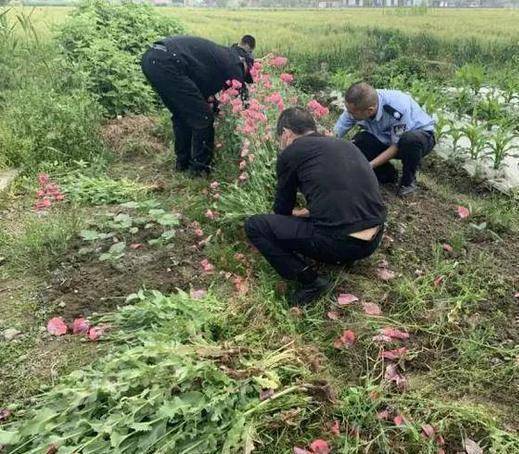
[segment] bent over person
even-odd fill
[[[434,128],[435,124],[434,120],[407,94],[396,90],[376,90],[366,83],[355,83],[347,90],[345,96],[346,109],[337,122],[335,128],[336,135],[340,138],[344,136],[349,129],[358,124],[362,129],[352,140],[370,162],[380,183],[397,183],[397,172],[395,168],[389,161],[394,158],[402,161],[403,169],[398,192],[399,196],[406,196],[416,191],[416,173],[420,165],[421,159],[432,150],[435,144]]]
[[[245,35],[238,44],[228,47],[221,46],[206,39],[188,36],[177,36],[166,38],[153,44],[144,54],[141,63],[143,72],[172,115],[176,160],[176,169],[180,171],[189,170],[196,175],[210,171],[214,145],[214,95],[223,89],[228,81],[236,80],[242,83],[253,83],[250,71],[254,63],[252,52],[255,47],[255,39],[249,35]]]
[[[277,132],[282,150],[277,161],[277,189],[274,206],[274,214],[261,214],[250,217],[245,224],[245,231],[250,241],[284,279],[297,281],[300,285],[293,298],[295,304],[304,305],[314,301],[331,287],[329,279],[321,276],[308,264],[306,257],[330,264],[349,264],[373,254],[381,241],[386,214],[376,177],[367,160],[355,145],[317,133],[314,119],[307,110],[297,107],[284,110],[278,119]],[[298,189],[306,199],[307,209],[294,210]]]

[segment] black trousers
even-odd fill
[[[208,103],[194,82],[188,77],[185,65],[181,60],[177,59],[174,52],[151,48],[143,55],[141,64],[142,70],[150,83],[172,115],[172,119],[175,142],[175,151],[177,159],[177,168],[182,171],[189,167],[196,171],[209,170],[212,160],[214,145],[214,118],[213,113]]]
[[[419,168],[422,158],[431,152],[435,144],[435,138],[433,133],[419,130],[405,132],[402,135],[398,144],[398,152],[396,159],[402,160],[403,172],[401,180],[401,185],[408,186],[415,180],[416,173]],[[366,131],[362,131],[353,138],[354,144],[359,148],[369,161],[374,159],[388,148],[388,145],[381,142],[373,135]],[[388,162],[374,169],[376,175],[380,183],[396,182],[397,178],[397,172],[393,165]]]
[[[290,280],[300,280],[301,273],[309,267],[304,257],[330,264],[351,264],[356,260],[364,258],[372,254],[380,244],[383,232],[382,227],[373,240],[366,241],[349,236],[336,229],[317,227],[310,218],[303,218],[271,214],[263,214],[249,217],[245,224],[245,231],[251,243],[255,246],[282,278]]]

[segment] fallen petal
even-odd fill
[[[374,340],[372,341],[379,342],[388,343],[393,341],[394,340],[390,337],[385,335],[380,334],[382,335],[377,335],[372,338]]]
[[[298,317],[302,316],[303,312],[302,309],[296,306],[294,306],[290,308],[289,312],[292,316],[297,317]]]
[[[426,425],[422,425],[422,435],[427,438],[433,438],[435,432],[434,428],[430,425],[428,424],[424,424]]]
[[[409,334],[406,332],[401,331],[395,328],[387,327],[380,329],[380,333],[385,336],[387,336],[391,338],[403,340],[407,340],[409,338]]]
[[[329,445],[327,441],[320,439],[318,439],[313,441],[310,445],[310,447],[311,451],[315,454],[328,454],[330,453],[330,449]]]
[[[234,283],[235,288],[239,295],[244,295],[248,293],[249,288],[249,284],[248,279],[241,276],[236,276],[233,280],[233,285]]]
[[[67,326],[61,317],[55,317],[51,319],[50,319],[47,326],[47,329],[49,333],[55,336],[60,336],[66,334],[68,330]]]
[[[358,301],[360,300],[355,295],[349,294],[339,294],[337,302],[339,306],[346,306]]]
[[[0,411],[0,422],[6,421],[11,415],[12,414],[11,410],[10,410],[6,408],[1,408]]]
[[[340,435],[340,424],[338,420],[334,420],[333,422],[330,430],[333,435],[338,436]]]
[[[132,243],[134,244],[130,244],[130,248],[134,250],[139,249],[143,247],[143,244],[139,243]]]
[[[397,275],[392,271],[387,268],[378,268],[376,273],[378,278],[384,281],[388,281],[394,279]]]
[[[377,316],[382,315],[382,312],[380,308],[377,304],[373,303],[365,302],[366,303],[362,303],[363,309],[366,314],[369,315]]]
[[[401,426],[405,424],[406,422],[403,416],[402,415],[398,415],[394,417],[393,421],[396,426]]]
[[[340,314],[334,311],[331,311],[327,312],[327,317],[331,320],[338,320],[340,318]]]
[[[381,352],[380,356],[385,359],[392,360],[396,360],[401,358],[407,354],[408,350],[406,347],[402,347],[402,348],[386,351]]]
[[[466,454],[483,454],[483,450],[479,445],[479,444],[472,440],[468,438],[466,438],[464,442],[464,446]]]
[[[458,206],[457,209],[458,217],[459,215],[460,219],[465,219],[469,217],[470,215],[471,214],[469,209],[465,207],[461,206]]]
[[[293,449],[293,454],[313,454],[303,448],[295,447]]]
[[[96,341],[103,335],[105,330],[104,327],[99,326],[97,327],[92,327],[88,332],[88,338],[92,341]]]
[[[203,289],[199,289],[195,290],[192,289],[190,292],[190,297],[195,300],[200,300],[204,298],[207,294],[207,291]]]
[[[260,401],[263,401],[268,399],[274,395],[274,390],[272,389],[262,389],[259,395]]]
[[[377,413],[376,417],[380,420],[389,420],[390,416],[390,413],[388,409],[386,409]]]
[[[445,441],[442,435],[437,435],[436,439],[436,443],[441,446],[443,446],[445,443]]]
[[[334,341],[334,347],[339,349],[345,347],[349,347],[353,346],[356,340],[356,336],[354,332],[351,330],[345,330],[339,338]]]
[[[208,273],[212,273],[214,270],[214,265],[210,263],[208,259],[205,259],[201,261],[200,264],[204,272]]]
[[[442,249],[446,252],[449,253],[453,253],[453,247],[450,245],[446,243],[442,245]]]
[[[443,276],[439,276],[435,278],[433,282],[434,287],[438,287],[444,282],[444,278]]]
[[[82,318],[76,318],[73,322],[72,326],[72,330],[73,334],[83,334],[87,333],[90,327],[89,323],[86,319]]]

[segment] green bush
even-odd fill
[[[184,29],[176,19],[159,13],[147,4],[124,3],[118,6],[101,0],[92,0],[84,3],[73,13],[71,18],[62,28],[59,34],[58,41],[70,62],[87,75],[89,89],[97,96],[109,115],[113,116],[128,113],[142,113],[148,111],[153,104],[154,98],[153,92],[143,75],[139,65],[141,56],[149,45],[155,41],[166,36],[182,33]]]
[[[99,132],[102,111],[98,103],[84,90],[78,89],[68,92],[60,92],[54,89],[44,90],[36,85],[32,85],[23,90],[13,91],[8,97],[0,118],[0,148],[2,156],[1,161],[8,165],[34,169],[42,162],[51,162],[68,163],[73,161],[88,160],[99,154],[103,148]]]

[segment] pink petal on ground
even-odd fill
[[[293,454],[312,454],[311,452],[303,448],[295,447],[293,447]]]
[[[260,392],[259,397],[260,401],[263,401],[268,399],[274,395],[274,390],[272,389],[262,389]]]
[[[392,360],[396,360],[401,358],[407,354],[408,350],[406,347],[402,347],[402,348],[386,351],[381,352],[380,356],[385,359]]]
[[[11,415],[12,414],[11,410],[5,408],[1,408],[0,411],[0,422],[6,421]]]
[[[289,309],[290,316],[291,315],[295,317],[299,317],[303,315],[303,313],[302,309],[296,306],[294,306]]]
[[[358,301],[360,300],[355,295],[349,294],[339,294],[337,302],[339,306],[346,306]]]
[[[446,252],[449,253],[453,253],[453,247],[450,245],[446,243],[442,245],[442,249]]]
[[[439,276],[435,278],[433,282],[434,287],[438,287],[444,282],[444,278],[443,276]]]
[[[378,267],[376,273],[378,278],[384,281],[388,281],[394,279],[396,276],[395,272],[391,271],[390,269],[386,268]]]
[[[216,214],[212,210],[208,209],[205,214],[205,215],[208,219],[213,220],[216,218]]]
[[[464,441],[464,447],[467,454],[483,454],[483,449],[474,440],[467,438]]]
[[[465,207],[461,206],[458,206],[457,209],[458,216],[462,219],[465,219],[469,217],[470,215],[471,214],[469,209]]]
[[[233,280],[233,285],[234,283],[235,288],[239,295],[244,295],[248,293],[249,288],[249,284],[248,279],[241,276],[235,276]]]
[[[202,229],[200,228],[196,228],[194,231],[195,236],[199,238],[203,237],[204,235],[204,233]]]
[[[442,435],[437,435],[436,440],[437,444],[441,446],[443,446],[445,443],[445,441]]]
[[[204,298],[207,295],[207,291],[203,289],[196,289],[198,290],[191,289],[190,293],[190,297],[195,300],[200,300]]]
[[[364,312],[368,315],[378,316],[382,315],[382,312],[380,308],[377,304],[368,302],[364,302],[366,303],[362,303],[362,305]]]
[[[394,382],[398,388],[402,390],[406,388],[407,384],[407,380],[404,375],[399,372],[396,364],[389,364],[386,368],[384,375],[384,380],[390,382]]]
[[[423,425],[422,426],[422,435],[426,438],[433,438],[434,434],[435,434],[435,430],[431,425],[427,424]]]
[[[328,454],[330,453],[330,449],[329,445],[327,441],[320,439],[318,439],[313,441],[310,445],[310,447],[311,451],[315,454]]]
[[[380,329],[380,333],[383,335],[388,336],[391,338],[403,340],[407,340],[409,337],[409,333],[401,331],[395,328],[387,327]]]
[[[214,271],[214,265],[209,262],[208,259],[205,259],[201,261],[200,264],[204,272],[209,273],[215,272]]]
[[[390,337],[385,335],[380,334],[373,337],[372,340],[376,342],[389,343],[393,341],[394,340]]]
[[[515,292],[514,294],[514,298],[519,299],[519,292]]]
[[[68,330],[67,326],[61,317],[54,317],[48,321],[47,329],[49,333],[55,336],[60,336],[66,334]]]
[[[327,317],[331,320],[338,320],[340,318],[340,314],[337,312],[333,311],[329,311],[328,313],[327,311]]]
[[[98,327],[91,327],[88,332],[88,338],[92,341],[96,341],[104,334],[105,330],[105,328],[101,326],[96,326]]]
[[[330,430],[333,435],[338,436],[340,435],[340,424],[338,420],[334,420],[333,422]]]
[[[405,424],[406,422],[403,416],[402,415],[398,415],[394,417],[393,421],[396,426],[401,426]]]
[[[72,330],[73,334],[84,334],[88,332],[90,326],[88,321],[86,319],[82,318],[76,318],[73,322],[72,326]]]
[[[139,249],[143,247],[143,244],[141,243],[132,243],[134,244],[130,244],[130,248],[134,250]]]
[[[390,416],[390,413],[388,409],[386,409],[377,413],[376,417],[380,420],[389,420]]]
[[[334,347],[340,349],[344,347],[350,347],[354,345],[356,340],[356,336],[354,332],[351,330],[345,330],[340,337],[335,340],[334,343]]]

